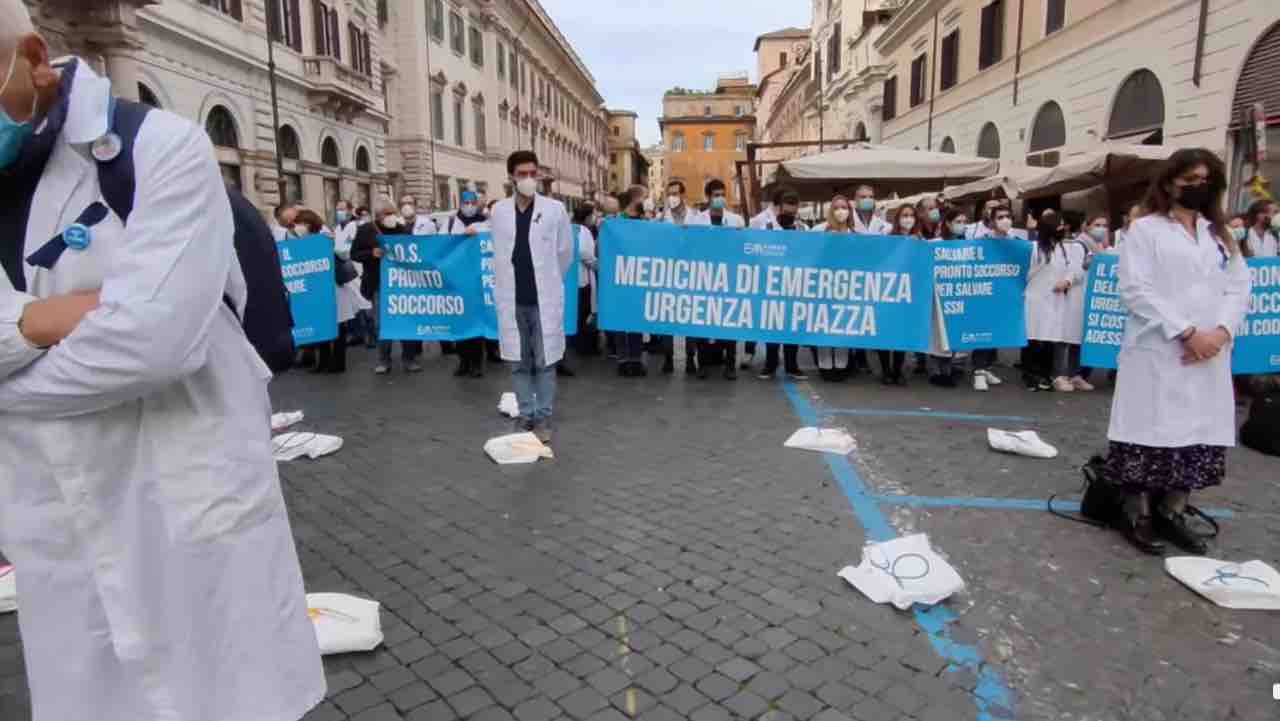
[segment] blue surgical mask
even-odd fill
[[[941,220],[941,215],[940,211],[936,208],[932,208],[927,211],[927,217],[930,222],[936,224]]]
[[[4,109],[0,106],[0,169],[8,168],[16,162],[25,144],[35,131],[32,122],[35,114],[37,97],[33,92],[32,109],[28,120],[20,123],[12,119]],[[0,85],[0,94],[4,91],[14,76],[17,60],[17,48],[15,47],[9,70],[3,85]]]
[[[1236,242],[1241,242],[1245,239],[1246,233],[1246,229],[1242,227],[1232,227],[1230,230],[1233,237]]]
[[[338,223],[343,223],[347,222],[350,218],[348,211],[338,210],[335,214],[336,219]]]
[[[876,206],[874,198],[863,198],[858,201],[858,209],[862,212],[870,212],[874,211]]]
[[[1088,232],[1091,237],[1097,242],[1104,242],[1107,237],[1107,229],[1102,227],[1091,227]]]
[[[723,210],[726,206],[726,202],[725,198],[721,197],[714,197],[710,202],[710,208],[716,210]]]

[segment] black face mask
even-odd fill
[[[1208,182],[1199,185],[1185,186],[1178,189],[1177,202],[1184,207],[1206,215],[1213,200],[1212,190]]]
[[[787,213],[789,214],[779,214],[777,218],[779,225],[787,229],[794,227],[796,215]]]

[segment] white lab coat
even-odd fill
[[[573,261],[573,239],[568,215],[561,202],[535,194],[529,238],[538,296],[545,362],[550,365],[562,360],[565,351],[564,316],[564,276]],[[498,202],[490,219],[495,252],[495,301],[497,309],[501,355],[504,360],[515,362],[520,361],[521,351],[515,314],[516,294],[512,256],[515,245],[516,223],[514,198],[507,198]]]
[[[741,215],[725,209],[722,215],[721,225],[718,227],[737,229],[744,229],[746,226],[744,219]],[[713,226],[710,210],[698,214],[693,218],[687,221],[686,225],[695,226]]]
[[[360,292],[363,269],[361,263],[354,263],[357,273],[356,278],[337,288],[338,322],[346,322],[352,320],[358,312],[372,309],[372,305]],[[336,255],[343,260],[350,260],[350,254],[359,226],[356,221],[349,221],[344,225],[340,225],[333,233]]]
[[[412,234],[416,236],[437,234],[439,230],[430,215],[418,215],[413,223]]]
[[[854,232],[857,234],[878,235],[887,235],[891,233],[892,225],[876,214],[872,214],[869,221],[864,222],[860,214],[856,211],[852,211],[850,218]]]
[[[1248,243],[1249,247],[1253,252],[1253,257],[1262,258],[1275,257],[1280,254],[1280,241],[1274,232],[1268,231],[1264,232],[1260,237],[1255,228],[1248,228]]]
[[[1067,294],[1067,312],[1064,329],[1065,342],[1077,345],[1082,344],[1085,313],[1085,304],[1087,271],[1091,265],[1093,255],[1097,252],[1097,244],[1089,234],[1080,234],[1075,240],[1066,242],[1076,246],[1077,254],[1083,254],[1080,281],[1073,281],[1073,285]]]
[[[664,208],[658,220],[663,223],[679,225],[698,225],[695,221],[701,212],[695,208],[686,206],[684,218],[682,222],[677,221],[672,211],[668,208]]]
[[[778,224],[777,216],[771,206],[752,218],[749,225],[750,229],[759,230],[786,230]],[[808,225],[797,218],[793,230],[808,230]]]
[[[1085,252],[1080,245],[1072,241],[1066,241],[1056,247],[1047,259],[1037,246],[1033,248],[1025,295],[1025,309],[1028,339],[1049,342],[1080,343],[1082,327],[1071,328],[1072,303],[1070,293],[1083,290]],[[1072,289],[1066,294],[1054,292],[1054,287],[1063,280],[1072,280]]]
[[[433,225],[441,234],[452,235],[458,235],[465,234],[467,227],[461,219],[455,215],[450,217],[446,228],[442,229]],[[477,221],[470,226],[475,228],[477,233],[481,233],[490,232],[490,225],[488,220]]]
[[[592,276],[591,272],[597,262],[595,238],[588,227],[579,225],[578,238],[578,252],[580,265],[578,271],[578,288],[585,288],[591,285]]]
[[[0,272],[0,547],[22,572],[19,616],[35,721],[295,721],[325,697],[325,683],[290,526],[271,450],[267,370],[222,299],[225,294],[242,310],[247,290],[234,252],[232,214],[212,147],[203,129],[167,112],[152,110],[141,129],[134,152],[138,193],[127,227],[113,214],[92,228],[91,246],[82,251],[66,250],[51,270],[23,264],[28,293],[18,292]],[[62,71],[75,73],[66,122],[33,197],[23,256],[41,247],[101,196],[90,144],[107,132],[110,85],[81,62]],[[45,352],[29,347],[15,326],[24,305],[38,297],[100,287],[101,302],[62,343]]]
[[[1211,360],[1190,365],[1182,364],[1183,344],[1176,338],[1190,327],[1208,330],[1222,325],[1234,332],[1243,321],[1250,301],[1251,280],[1245,260],[1238,254],[1227,259],[1221,242],[1210,233],[1208,220],[1198,217],[1195,238],[1170,217],[1153,214],[1136,220],[1120,250],[1119,281],[1121,297],[1129,313],[1119,360],[1119,372],[1113,401],[1108,438],[1113,441],[1163,448],[1181,448],[1199,444],[1227,447],[1235,445],[1236,425],[1230,344]]]

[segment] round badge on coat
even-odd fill
[[[79,251],[89,247],[91,240],[91,232],[88,227],[79,223],[70,225],[63,233],[62,237],[68,248]]]
[[[113,132],[109,132],[92,143],[92,156],[99,162],[109,162],[118,157],[122,149],[123,144],[119,135]]]

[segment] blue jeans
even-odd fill
[[[520,362],[513,364],[513,382],[520,418],[537,424],[548,422],[552,414],[556,387],[555,364],[546,364],[539,308],[535,306],[516,306],[515,314],[520,344]]]

